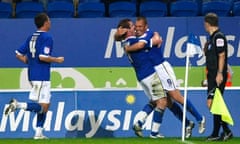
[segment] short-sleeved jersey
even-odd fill
[[[205,52],[206,58],[206,65],[209,72],[211,72],[216,73],[218,70],[218,54],[224,52],[225,52],[225,62],[223,72],[226,73],[227,71],[227,41],[223,33],[222,33],[218,30],[214,32],[210,37],[207,48]]]
[[[149,58],[149,49],[145,48],[142,49],[137,51],[132,52],[128,52],[127,54],[130,62],[133,67],[134,67],[137,78],[140,81],[150,75],[154,73],[155,71],[151,62]],[[140,41],[145,43],[148,44],[152,36],[152,35],[145,33],[144,35],[140,37],[132,36],[127,38],[122,44],[125,45],[131,45]]]
[[[151,61],[153,65],[154,66],[158,65],[164,62],[165,60],[164,56],[163,58],[162,48],[160,46],[160,48],[156,46],[152,46],[152,47],[149,51],[149,56]]]
[[[154,32],[148,29],[144,35],[139,37],[139,39],[143,39],[142,38],[146,41],[144,41],[146,44],[144,48],[144,49],[148,49],[149,50],[148,53],[149,58],[153,66],[159,65],[160,64],[164,62],[165,60],[163,56],[163,55],[161,47],[157,47],[157,46],[152,44],[151,40],[152,36],[153,38]]]
[[[207,75],[208,89],[208,99],[212,99],[214,95],[214,91],[217,86],[223,94],[223,92],[225,87],[225,83],[227,79],[227,54],[228,56],[227,49],[227,41],[223,33],[222,33],[218,30],[211,35],[209,40],[208,41],[206,46],[205,47],[206,65],[208,71]],[[216,77],[218,72],[219,64],[218,65],[219,60],[219,56],[218,55],[223,52],[225,52],[225,58],[224,67],[222,72],[223,80],[221,84],[219,85],[217,85],[216,81]]]
[[[36,31],[33,35],[29,36],[25,42],[21,47],[16,50],[16,53],[23,55],[26,55],[28,60],[28,77],[29,81],[50,81],[50,63],[41,61],[39,58],[39,56],[50,56],[52,52],[53,45],[53,41],[52,37],[49,33],[40,31]]]

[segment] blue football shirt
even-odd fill
[[[39,56],[50,56],[52,52],[53,46],[53,41],[52,37],[48,32],[36,31],[34,34],[27,38],[27,39],[23,45],[15,51],[18,53],[24,55],[26,55],[28,60],[28,75],[29,81],[50,81],[50,67],[51,63],[41,61],[39,58]]]
[[[128,58],[135,71],[137,78],[140,81],[150,75],[154,73],[155,71],[151,62],[148,55],[149,55],[148,53],[149,49],[144,48],[142,49],[137,51],[131,52],[127,52]],[[140,41],[142,41],[146,43],[148,43],[148,42],[152,36],[146,34],[146,36],[144,33],[144,36],[138,37],[132,36],[127,38],[127,39],[124,43],[123,41],[123,45],[126,44],[131,45]]]

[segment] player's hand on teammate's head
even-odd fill
[[[118,29],[117,27],[117,32],[119,35],[123,35],[127,33],[129,29],[130,28],[123,28],[121,25]]]
[[[64,57],[57,57],[57,63],[61,63],[64,62]]]
[[[128,31],[130,29],[124,28],[119,27],[116,32],[114,36],[114,40],[117,41],[121,41],[125,39]]]

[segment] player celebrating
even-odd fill
[[[43,135],[42,131],[46,117],[47,112],[49,108],[51,95],[50,92],[51,85],[50,84],[50,67],[52,62],[61,63],[64,61],[64,57],[55,57],[51,56],[53,48],[53,41],[52,37],[48,32],[51,26],[50,18],[44,13],[39,13],[41,14],[36,15],[34,19],[36,26],[38,30],[28,37],[24,44],[16,50],[16,56],[19,60],[28,65],[28,78],[32,87],[28,98],[34,102],[19,102],[15,99],[11,99],[9,106],[6,108],[5,113],[6,116],[13,112],[17,109],[23,109],[27,111],[31,111],[36,113],[37,115],[36,131],[35,134],[34,139],[46,139],[47,137]]]
[[[152,130],[150,136],[152,138],[160,138],[164,137],[159,133],[159,130],[164,112],[167,105],[167,98],[165,92],[163,91],[161,83],[155,71],[151,65],[151,62],[149,61],[147,56],[144,55],[148,54],[143,50],[140,51],[127,53],[129,60],[135,71],[138,80],[144,90],[150,101],[149,105],[151,113],[153,110],[153,117]],[[138,42],[138,40],[143,41],[145,41],[145,38],[136,39],[134,35],[134,25],[132,21],[128,19],[123,19],[125,20],[120,21],[119,26],[118,25],[119,30],[115,36],[115,40],[118,39],[116,40],[126,39],[122,42],[123,48],[124,46],[125,45],[132,44]],[[140,112],[141,117],[139,121],[138,121],[141,126],[147,116],[144,112]],[[137,136],[142,136],[141,129],[140,129],[136,131]],[[117,36],[122,36],[119,33],[125,33],[122,38]],[[124,28],[130,29],[125,32],[124,32]],[[123,32],[120,31],[123,30]]]
[[[134,51],[148,48],[149,57],[151,62],[161,81],[163,87],[166,91],[169,96],[181,104],[184,104],[184,99],[179,90],[177,89],[176,84],[176,77],[173,70],[171,65],[163,58],[163,55],[161,49],[156,47],[152,47],[152,48],[144,46],[146,44],[142,42],[139,42],[135,44],[130,46],[126,46],[125,49],[126,51],[130,52]],[[187,109],[196,119],[199,124],[199,133],[202,134],[205,130],[205,117],[200,115],[200,114],[197,110],[189,100],[186,101]],[[136,23],[136,34],[137,36],[141,36],[145,34],[148,29],[147,21],[145,17],[138,17]],[[191,134],[191,131],[194,126],[194,125],[191,126],[186,128],[186,134]],[[186,137],[192,136],[190,135],[186,135]]]
[[[157,92],[162,92],[162,85],[159,85],[159,87],[156,87],[150,84],[155,81],[159,83],[159,78],[154,74],[156,74],[152,64],[148,56],[148,49],[145,49],[137,52],[132,52],[128,53],[129,57],[129,59],[134,68],[136,72],[137,77],[144,90],[144,91],[150,100],[139,113],[140,117],[136,124],[135,123],[133,128],[137,136],[142,137],[142,127],[146,119],[152,111],[157,109],[156,106],[155,100],[159,98],[156,96],[160,94]],[[119,22],[118,28],[116,33],[115,34],[115,40],[120,41],[122,41],[123,45],[125,42],[127,46],[129,43],[130,45],[135,43],[140,44],[139,47],[143,46],[142,45],[141,43],[136,42],[140,41],[144,43],[144,46],[147,41],[150,41],[157,46],[161,46],[161,40],[160,36],[156,33],[151,32],[149,31],[142,36],[137,38],[135,35],[135,31],[133,23],[130,19],[123,19],[123,20]],[[183,114],[181,109],[177,103],[173,102],[168,96],[168,107],[175,116],[181,121],[183,120]],[[158,130],[162,119],[163,114],[161,117],[153,116],[153,127],[150,137],[153,138],[160,138],[165,137],[158,133]],[[186,124],[187,128],[191,130],[193,126],[193,122],[188,120],[186,117]],[[191,136],[191,131],[187,131],[189,132],[185,135],[188,137]],[[151,79],[151,74],[154,75],[154,79]],[[137,51],[138,47],[133,51]]]

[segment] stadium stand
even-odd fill
[[[79,0],[79,3],[92,2],[103,2],[100,0]]]
[[[214,12],[215,13],[219,16],[231,16],[231,2],[226,0],[225,1],[223,0],[213,0],[209,1],[203,1],[202,6],[202,15],[204,15],[210,12]]]
[[[124,1],[118,1],[110,3],[108,8],[109,10],[108,14],[110,18],[111,17],[135,17],[137,12],[136,8],[136,4],[132,2]]]
[[[232,11],[232,15],[235,16],[240,16],[240,1],[237,1],[233,3]]]
[[[196,1],[186,0],[181,0],[173,2],[170,5],[170,16],[178,17],[182,17],[197,16],[199,15],[199,7],[197,2]]]
[[[81,18],[90,18],[101,17],[105,17],[105,7],[104,3],[100,2],[81,2],[83,3],[79,3],[77,10],[78,8],[78,17]]]
[[[159,1],[143,1],[145,2],[141,2],[139,6],[139,14],[140,16],[151,17],[160,17],[167,16],[168,12],[167,8],[167,4],[163,2]]]
[[[60,1],[73,3],[75,1],[73,0],[48,0],[48,3],[55,2],[60,2]]]
[[[49,2],[47,6],[47,12],[50,18],[73,18],[74,16],[74,4],[72,2],[64,1],[52,1],[54,2]]]
[[[199,16],[203,16],[209,12],[213,12],[221,16],[240,16],[240,5],[240,0],[1,0],[0,9],[0,18],[31,18],[36,13],[44,11],[51,15],[52,18],[59,17],[65,18],[70,17],[80,18],[109,17],[134,17],[138,16],[155,17],[178,17]],[[68,2],[66,5],[62,4],[51,4],[59,2]],[[11,8],[8,6],[10,5],[6,3],[11,3]],[[40,8],[43,4],[43,10]],[[54,8],[54,6],[56,10],[50,10]]]
[[[24,1],[26,2],[20,2],[16,4],[16,18],[32,18],[37,14],[44,11],[44,8],[42,3],[38,2],[28,1]]]
[[[12,16],[12,7],[11,3],[4,2],[0,2],[0,18],[11,18]]]

